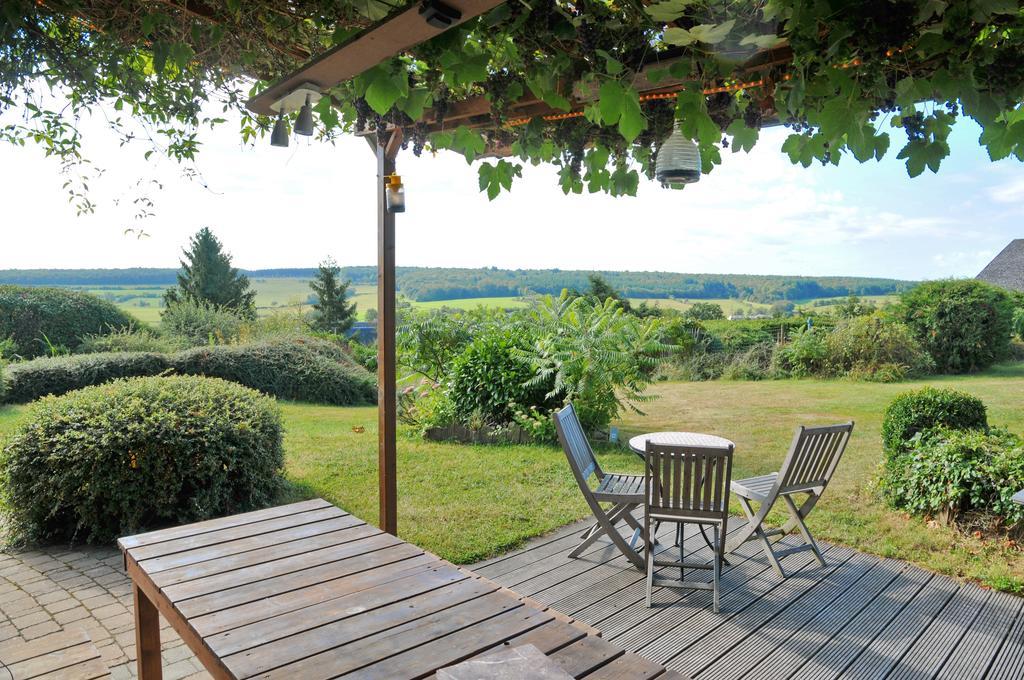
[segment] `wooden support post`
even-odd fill
[[[399,128],[389,133],[379,132],[376,145],[377,163],[378,240],[378,321],[377,332],[378,354],[378,421],[379,443],[378,453],[379,477],[379,528],[388,533],[397,536],[397,474],[396,411],[397,405],[395,276],[395,216],[387,208],[385,178],[395,173],[395,158],[402,142],[402,133]]]
[[[160,625],[158,611],[147,595],[140,589],[138,585],[133,583],[133,598],[135,613],[135,629],[137,664],[137,673],[140,680],[162,680],[162,667],[160,633]]]

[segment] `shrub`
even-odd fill
[[[944,280],[924,283],[903,294],[896,312],[898,318],[907,324],[933,359],[938,370],[943,372],[960,373],[980,370],[1005,357],[1009,347],[1013,307],[1011,296],[1002,289],[978,280]]]
[[[691,356],[660,367],[660,375],[662,379],[689,381],[696,382],[714,380],[721,378],[731,357],[723,352],[703,351],[705,352],[697,352]]]
[[[138,325],[133,318],[109,302],[87,293],[57,288],[0,285],[0,338],[11,340],[16,348],[16,354],[24,358],[32,358],[49,354],[49,347],[64,347],[75,350],[86,336]]]
[[[726,319],[722,306],[714,303],[698,302],[692,305],[685,313],[685,315],[695,320],[701,321],[705,320]]]
[[[1012,330],[1014,334],[1019,340],[1024,341],[1024,307],[1019,307],[1014,310],[1012,321]]]
[[[1024,507],[1012,502],[1010,497],[1024,487],[1024,440],[1004,430],[994,428],[990,433],[980,430],[930,430],[910,444],[906,451],[887,461],[880,487],[891,506],[917,514],[937,516],[949,523],[971,512],[997,515],[1008,525],[1024,520]]]
[[[4,374],[5,367],[4,362],[0,358],[0,404],[4,403],[7,400],[5,398],[7,389],[6,382]]]
[[[225,345],[195,348],[170,356],[171,366],[180,374],[223,378],[280,398],[338,405],[376,403],[377,390],[374,377],[350,359],[343,349],[329,342],[312,338],[298,337],[240,345]]]
[[[8,441],[1,461],[4,496],[16,532],[24,539],[108,542],[116,537],[167,524],[181,524],[270,505],[278,494],[283,463],[282,430],[279,411],[272,399],[225,381],[191,377],[161,377],[124,380],[40,400]]]
[[[353,339],[348,342],[348,347],[352,357],[356,362],[372,373],[376,373],[378,366],[378,357],[376,345],[365,344]]]
[[[625,313],[615,300],[610,298],[602,304],[588,297],[572,298],[564,293],[560,298],[542,297],[531,310],[525,322],[535,328],[536,340],[522,355],[529,362],[534,372],[533,385],[551,386],[561,403],[572,402],[585,429],[591,431],[603,429],[624,407],[638,411],[638,404],[651,399],[644,392],[652,380],[658,361],[669,349],[658,337],[660,325],[658,319],[641,319]]]
[[[935,428],[944,428],[960,430],[986,430],[988,426],[985,406],[981,400],[970,394],[961,391],[926,387],[922,389],[908,392],[897,396],[885,410],[881,431],[884,449],[890,458],[906,450],[913,438],[921,432]]]
[[[100,384],[121,378],[158,375],[168,369],[168,359],[162,354],[139,352],[118,352],[56,357],[42,357],[29,361],[10,365],[7,369],[7,389],[6,400],[12,403],[25,403],[47,395],[61,395],[76,389]]]
[[[113,352],[148,352],[169,353],[180,350],[185,348],[185,343],[178,338],[158,335],[148,329],[126,328],[102,335],[87,335],[76,350],[78,354]]]
[[[514,350],[525,350],[527,342],[522,333],[516,333],[509,329],[497,328],[478,335],[452,363],[449,392],[456,416],[463,422],[479,417],[488,425],[503,425],[512,422],[516,407],[528,409],[534,406],[548,409],[559,406],[560,402],[546,396],[553,388],[553,379],[532,383],[535,374],[529,363]]]
[[[752,346],[746,350],[735,354],[726,365],[721,377],[727,380],[760,380],[770,377],[772,373],[773,355],[775,348],[775,343],[768,342]]]
[[[772,366],[776,373],[795,377],[807,377],[823,374],[826,368],[829,353],[825,330],[805,326],[796,330],[790,335],[789,342],[776,346],[772,361]]]
[[[854,317],[840,323],[826,336],[827,356],[827,373],[834,375],[848,375],[856,378],[886,382],[897,381],[909,376],[917,376],[929,373],[934,367],[934,362],[905,324],[875,315]]]
[[[215,307],[189,298],[185,298],[167,307],[161,314],[161,322],[164,332],[183,341],[190,346],[198,346],[230,343],[238,339],[245,319],[228,309]]]

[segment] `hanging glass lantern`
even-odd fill
[[[672,185],[687,184],[699,181],[701,172],[701,160],[698,146],[681,132],[679,121],[676,121],[672,132],[659,149],[657,157],[655,177],[666,189]]]

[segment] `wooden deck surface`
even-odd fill
[[[822,569],[808,552],[789,555],[781,561],[790,577],[780,580],[754,542],[746,544],[723,571],[721,613],[711,613],[711,592],[655,589],[654,608],[645,607],[644,578],[605,540],[577,559],[566,557],[587,525],[580,523],[529,543],[524,549],[472,566],[477,573],[603,631],[604,638],[647,659],[698,679],[867,678],[873,679],[977,678],[1024,679],[1024,599],[958,582],[897,561],[819,542],[828,565]],[[711,553],[698,534],[687,531],[687,555],[708,557]],[[670,546],[672,529],[663,530],[661,549],[679,550]],[[702,577],[690,571],[686,578]]]
[[[128,570],[140,595],[138,602],[164,616],[215,678],[271,678],[313,680],[342,677],[394,680],[430,677],[439,669],[508,647],[532,644],[575,678],[594,680],[624,678],[671,680],[680,676],[598,637],[596,631],[556,611],[400,540],[319,499],[120,539]],[[155,668],[159,663],[159,627],[138,624],[141,668]]]

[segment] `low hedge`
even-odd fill
[[[911,441],[917,434],[935,428],[944,428],[960,430],[987,430],[988,426],[985,404],[979,399],[968,393],[951,389],[942,389],[928,387],[898,395],[886,408],[881,429],[884,450],[890,458],[908,449]]]
[[[9,365],[6,380],[7,393],[3,401],[14,403],[25,403],[47,395],[60,395],[81,388],[100,384],[127,377],[156,376],[168,370],[169,364],[166,355],[144,352],[112,352],[58,357],[45,357]]]
[[[1024,507],[1011,501],[1012,496],[1024,486],[1024,439],[995,427],[991,431],[938,429],[925,431],[922,436],[910,443],[905,451],[887,461],[880,487],[890,505],[914,514],[936,517],[947,523],[959,522],[968,512],[996,516],[1002,529],[1024,520]]]
[[[231,345],[196,348],[170,356],[170,365],[178,373],[222,378],[245,385],[280,398],[338,405],[348,405],[376,403],[377,389],[374,376],[357,364],[341,349],[329,342],[310,338],[296,338],[239,345]]]
[[[309,337],[293,337],[255,343],[197,348],[172,354],[137,352],[97,353],[54,358],[41,358],[8,366],[6,379],[7,393],[5,402],[24,403],[46,395],[60,395],[76,389],[125,377],[154,376],[173,373],[223,378],[280,398],[338,405],[375,404],[377,393],[375,377],[356,363],[345,350],[330,342]]]
[[[16,537],[29,540],[81,540],[106,543],[119,536],[165,525],[186,523],[259,508],[274,502],[279,492],[283,462],[282,428],[279,410],[273,400],[253,390],[221,380],[195,377],[158,377],[121,380],[38,401],[9,440],[0,459],[0,485]]]
[[[24,358],[32,358],[48,354],[51,347],[75,350],[88,335],[99,334],[139,325],[135,319],[109,302],[87,293],[58,288],[0,285],[0,340],[12,339],[18,354]]]

